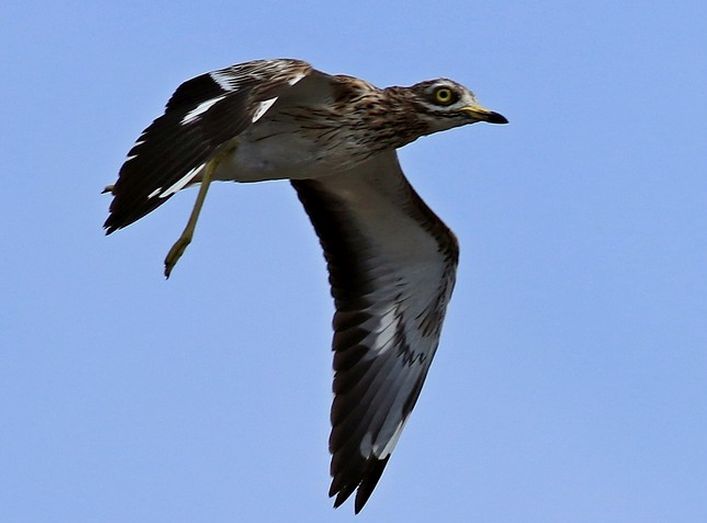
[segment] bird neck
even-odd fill
[[[396,148],[406,145],[419,138],[432,132],[428,122],[419,117],[420,108],[416,106],[408,88],[402,87],[394,86],[383,89],[381,94],[386,101],[382,104],[386,109],[387,130],[392,133],[396,143]]]

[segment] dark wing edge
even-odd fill
[[[336,311],[333,318],[334,396],[331,412],[332,431],[329,439],[332,481],[329,496],[336,496],[333,506],[338,507],[356,490],[354,509],[357,514],[368,501],[388,462],[391,453],[418,398],[438,344],[444,314],[454,285],[458,255],[458,246],[455,236],[418,196],[401,171],[394,151],[387,151],[354,170],[314,180],[295,180],[291,181],[314,227],[324,251]]]
[[[311,65],[299,60],[281,59],[252,61],[205,73],[186,81],[178,87],[167,103],[164,114],[156,119],[144,130],[130,150],[111,191],[114,197],[111,203],[109,215],[104,225],[107,234],[131,224],[156,208],[185,186],[198,180],[203,168],[219,147],[227,143],[267,112],[279,95],[311,72]]]

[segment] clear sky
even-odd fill
[[[332,312],[323,259],[307,218],[287,183],[213,185],[194,242],[168,282],[162,276],[162,258],[185,224],[196,191],[185,191],[138,224],[105,238],[101,229],[110,199],[98,192],[114,179],[129,148],[181,81],[204,71],[255,58],[298,57],[327,72],[352,74],[382,86],[446,76],[472,87],[481,102],[509,117],[510,126],[474,125],[422,139],[400,151],[403,168],[422,196],[459,236],[462,252],[457,284],[439,350],[419,402],[378,487],[358,521],[588,522],[707,522],[707,8],[703,2],[380,2],[10,2],[0,6],[0,172],[0,509],[2,522],[124,522],[353,521],[351,503],[334,512],[327,497]]]

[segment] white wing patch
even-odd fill
[[[273,98],[269,99],[259,103],[258,107],[254,113],[252,119],[253,124],[262,117],[270,107],[274,104],[278,97]]]
[[[379,443],[372,443],[373,436],[371,432],[367,432],[362,439],[359,447],[359,451],[362,456],[367,459],[374,455],[378,459],[384,459],[392,453],[406,424],[408,417],[398,422],[391,436],[383,446]]]
[[[400,318],[396,306],[389,309],[380,319],[377,328],[373,330],[376,334],[375,342],[371,344],[371,354],[377,357],[384,353],[394,345],[393,340],[397,331],[403,327],[400,324]]]
[[[206,101],[201,103],[195,108],[190,111],[185,115],[181,121],[181,125],[185,125],[190,123],[196,119],[202,114],[209,110],[212,106],[226,97],[226,95],[222,95],[215,98]]]
[[[372,450],[375,456],[379,459],[384,459],[391,454],[395,447],[398,441],[404,427],[407,421],[407,417],[399,422],[393,434],[383,448],[379,450],[379,445],[374,445]]]
[[[288,81],[287,83],[291,86],[292,86],[298,82],[307,75],[304,73],[299,73],[289,80]]]
[[[232,75],[219,71],[209,73],[211,77],[224,91],[234,91],[238,90],[238,83]]]
[[[146,142],[145,141],[144,138],[146,133],[143,130],[143,132],[138,139],[133,145],[131,151]],[[129,161],[135,158],[139,155],[139,153],[135,153],[137,154],[128,155],[125,161]]]
[[[204,167],[207,163],[203,163],[192,169],[183,177],[159,195],[160,198],[165,198],[177,192],[187,185]],[[153,191],[149,197],[153,197],[156,191]]]

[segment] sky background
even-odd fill
[[[323,258],[311,227],[288,183],[212,186],[194,241],[168,282],[161,276],[164,255],[183,228],[197,192],[185,191],[138,224],[105,238],[101,229],[110,200],[99,191],[114,179],[133,142],[183,80],[202,72],[255,58],[298,57],[327,72],[352,74],[384,87],[447,75],[474,89],[481,103],[508,116],[510,126],[475,125],[424,138],[400,151],[403,168],[421,195],[458,235],[462,248],[458,280],[437,356],[420,399],[376,492],[357,521],[590,522],[707,522],[707,9],[704,2],[282,2],[9,2],[0,5],[0,177],[0,508],[2,522],[322,522],[354,520],[351,502],[334,512],[327,497],[332,311]]]

